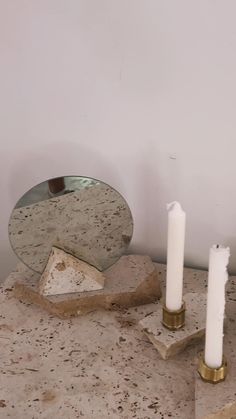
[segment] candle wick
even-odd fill
[[[216,248],[219,248],[219,244],[217,244]]]

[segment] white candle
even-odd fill
[[[229,248],[214,245],[210,250],[209,264],[208,281],[207,307],[206,326],[205,349],[205,364],[211,368],[218,368],[222,365],[223,347],[223,328],[224,320],[225,298],[225,285],[228,278],[227,269],[230,253]]]
[[[166,306],[168,310],[172,311],[176,311],[180,309],[182,305],[183,279],[184,253],[185,231],[186,215],[181,206],[178,202],[174,202],[167,205],[168,213],[168,235],[167,258],[167,267],[166,290]]]

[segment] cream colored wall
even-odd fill
[[[187,0],[172,1],[158,0],[0,0],[0,80],[1,204],[0,245],[2,278],[15,264],[7,239],[7,222],[14,203],[31,186],[51,176],[75,174],[93,176],[111,184],[121,192],[129,202],[135,221],[135,232],[131,250],[148,253],[157,260],[164,261],[166,256],[166,202],[179,199],[187,213],[186,265],[207,267],[208,247],[215,242],[231,245],[231,266],[236,272],[236,232],[235,228],[236,208],[235,184],[236,174],[235,156],[236,116],[236,5],[234,1],[202,0],[194,2]]]

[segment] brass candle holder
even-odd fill
[[[186,307],[185,309],[185,304],[184,301],[180,309],[176,311],[170,311],[165,305],[163,306],[162,317],[162,324],[168,329],[172,331],[175,331],[181,329],[185,324],[185,313]]]
[[[199,361],[198,372],[202,380],[213,384],[216,384],[225,380],[227,373],[227,362],[224,356],[223,358],[222,365],[218,368],[212,368],[208,366],[207,365],[204,360],[203,354],[201,354],[200,357]]]

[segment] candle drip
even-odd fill
[[[230,252],[229,248],[218,245],[214,245],[210,250],[209,264],[208,281],[207,309],[206,324],[205,351],[205,355],[204,357],[206,365],[211,368],[220,368],[222,364],[223,354],[223,330],[224,322],[225,300],[225,285],[228,279],[227,268]]]

